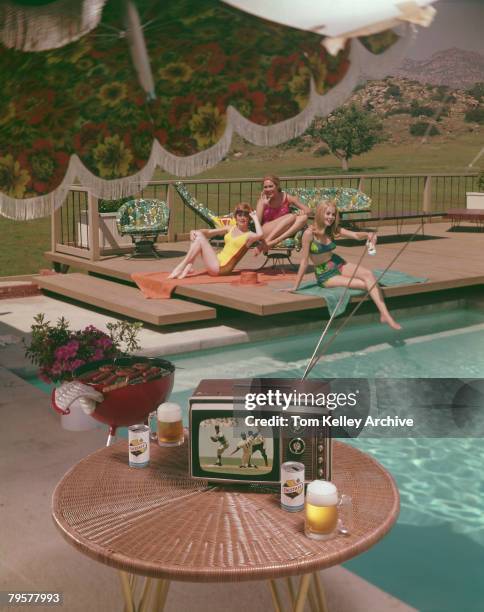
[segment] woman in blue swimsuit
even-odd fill
[[[356,232],[348,230],[339,226],[339,213],[334,203],[330,201],[323,201],[317,208],[313,225],[304,232],[302,242],[302,257],[296,279],[295,286],[289,291],[296,291],[299,286],[307,268],[310,259],[313,264],[318,284],[323,287],[348,287],[368,291],[380,313],[380,321],[397,330],[402,328],[389,313],[372,272],[360,266],[355,273],[356,265],[347,262],[339,256],[332,252],[336,247],[334,239],[341,236],[359,240],[367,239],[374,245],[376,241],[376,234],[369,232]]]

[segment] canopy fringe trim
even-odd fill
[[[27,199],[16,199],[0,193],[0,214],[10,218],[26,220],[46,216],[63,203],[71,185],[78,179],[82,186],[94,196],[103,199],[117,199],[136,194],[150,182],[156,169],[160,168],[179,177],[191,176],[211,168],[223,159],[229,151],[233,133],[237,132],[240,136],[254,144],[262,146],[274,146],[300,135],[307,129],[315,116],[325,116],[347,100],[356,85],[369,78],[380,78],[388,74],[390,69],[400,61],[413,37],[411,27],[404,26],[406,31],[392,48],[377,57],[369,51],[358,40],[353,40],[350,55],[350,67],[345,79],[327,93],[319,96],[313,83],[308,103],[301,113],[292,118],[270,126],[261,126],[253,123],[245,118],[233,107],[227,108],[227,127],[221,139],[209,149],[187,157],[176,156],[166,150],[154,139],[150,156],[144,168],[135,174],[124,178],[109,180],[96,176],[85,166],[77,155],[72,156],[62,184],[54,191],[46,195]]]

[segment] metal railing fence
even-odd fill
[[[478,173],[461,174],[372,174],[368,175],[360,174],[325,176],[293,176],[281,177],[281,189],[292,187],[331,187],[338,186],[358,188],[372,198],[371,214],[394,216],[422,211],[431,212],[444,212],[450,208],[465,207],[466,192],[477,191]],[[237,203],[243,201],[255,206],[261,191],[262,178],[239,178],[235,179],[192,179],[183,181],[194,197],[220,216],[232,211]],[[89,199],[96,204],[96,199],[89,196],[88,192],[77,187],[75,191],[71,191],[59,214],[58,242],[81,249],[89,249],[89,217],[88,213]],[[133,197],[157,198],[168,202],[171,209],[170,229],[166,241],[185,239],[190,229],[204,227],[203,221],[184,205],[174,188],[175,180],[165,181],[153,181]]]

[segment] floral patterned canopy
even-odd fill
[[[46,215],[62,203],[69,185],[77,178],[98,197],[113,198],[130,195],[150,180],[157,166],[180,176],[195,174],[217,163],[227,153],[234,130],[250,141],[262,145],[278,144],[303,132],[316,114],[325,115],[346,99],[362,76],[382,76],[391,62],[402,56],[406,40],[390,31],[349,42],[335,57],[326,52],[318,35],[271,23],[213,0],[139,0],[135,2],[141,21],[155,87],[154,96],[148,96],[140,85],[129,51],[125,23],[119,0],[106,2],[99,25],[75,42],[51,51],[27,52],[0,46],[0,213],[13,218],[30,218]]]

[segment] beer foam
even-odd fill
[[[157,415],[158,421],[169,423],[173,422],[182,421],[181,408],[178,404],[171,402],[167,402],[160,405],[157,409]]]
[[[308,484],[306,492],[306,502],[316,506],[333,506],[338,504],[338,494],[336,486],[332,482],[321,480],[315,480]]]

